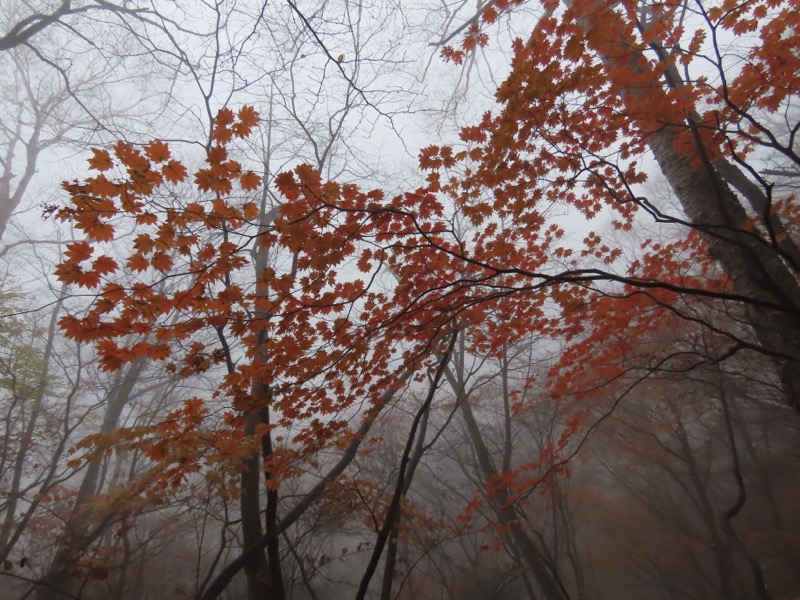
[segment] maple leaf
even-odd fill
[[[159,163],[169,161],[171,154],[168,145],[162,141],[154,140],[144,147],[145,155],[153,162]]]
[[[205,211],[203,205],[196,202],[193,202],[186,205],[186,211],[190,213],[195,213],[199,215],[203,214]]]
[[[85,227],[81,227],[89,238],[98,241],[110,241],[114,239],[115,228],[108,223],[103,222],[97,219]]]
[[[102,296],[112,302],[119,302],[123,300],[127,295],[124,287],[119,284],[115,283],[107,283],[102,289]]]
[[[258,204],[251,202],[246,202],[242,207],[242,212],[244,219],[249,220],[253,220],[257,218],[260,210]],[[258,186],[261,183],[260,178]]]
[[[119,347],[115,342],[108,340],[103,340],[98,342],[96,348],[100,359],[99,361],[101,370],[108,372],[117,370],[127,362],[124,357],[123,353]]]
[[[498,13],[496,9],[492,6],[488,6],[483,12],[481,16],[483,21],[490,24],[495,22],[498,17]]]
[[[121,186],[109,180],[102,174],[94,178],[87,179],[87,182],[91,188],[93,193],[99,196],[112,197],[119,196],[123,190]]]
[[[217,248],[213,245],[209,243],[197,252],[197,258],[202,261],[207,261],[212,259],[217,253]]]
[[[157,252],[152,255],[151,261],[151,265],[157,270],[163,273],[167,272],[172,268],[173,262],[172,258],[165,252]]]
[[[96,288],[100,283],[100,276],[97,272],[93,271],[85,271],[87,272],[82,272],[76,275],[75,279],[75,283],[80,287],[90,288],[88,289]]]
[[[67,285],[77,283],[79,276],[84,272],[78,265],[71,261],[68,261],[55,266],[54,273],[58,280]]]
[[[88,159],[89,167],[95,170],[102,171],[110,170],[114,165],[109,152],[105,150],[92,147],[93,157]]]
[[[116,272],[118,265],[114,259],[103,254],[93,261],[92,268],[98,275],[104,275]]]
[[[161,171],[166,180],[171,183],[176,184],[185,180],[188,175],[187,169],[178,160],[170,160],[162,167]]]
[[[230,130],[233,135],[239,138],[245,138],[249,136],[252,131],[252,127],[245,123],[241,122],[237,122],[231,126]]]
[[[211,147],[208,151],[207,155],[206,162],[213,164],[220,164],[227,160],[228,155],[227,150],[224,146],[220,145],[216,145]]]
[[[135,272],[140,272],[145,271],[149,268],[150,264],[148,260],[140,253],[137,253],[128,258],[127,264],[127,268],[128,268]]]
[[[218,193],[220,195],[226,195],[232,191],[232,186],[231,182],[228,178],[217,175],[210,169],[199,169],[195,175],[195,183],[199,190],[206,192],[211,191]]]
[[[155,225],[158,221],[158,217],[152,213],[147,212],[136,215],[135,220],[137,224],[144,225]]]
[[[260,176],[250,170],[240,177],[240,185],[243,190],[249,191],[253,191],[258,189],[261,185],[262,180]]]
[[[121,163],[130,169],[134,172],[146,172],[149,168],[149,162],[144,155],[130,143],[119,141],[114,146],[114,150],[115,154]]]
[[[82,335],[84,332],[83,322],[72,315],[64,315],[58,320],[59,327],[65,334],[68,338],[77,340],[82,339]]]
[[[233,137],[233,133],[231,129],[227,127],[217,127],[214,131],[212,139],[221,144],[226,144],[230,142]]]
[[[371,263],[372,257],[372,251],[367,247],[362,253],[359,259],[358,264],[358,269],[362,272],[366,273],[370,272],[372,267]]]
[[[238,112],[238,116],[240,121],[252,127],[258,125],[260,117],[258,112],[253,108],[255,107],[248,105],[244,105]]]
[[[235,116],[233,112],[230,108],[225,107],[219,110],[215,119],[215,126],[228,126],[234,122]]]
[[[134,241],[134,247],[137,251],[143,255],[149,254],[155,246],[155,242],[150,235],[144,233],[137,235]]]
[[[93,248],[88,242],[82,241],[83,242],[78,242],[67,244],[65,253],[70,260],[76,262],[81,262],[90,258],[93,253]]]
[[[276,176],[274,181],[276,187],[284,197],[291,201],[299,198],[301,194],[300,188],[296,181],[293,173],[289,172],[282,172]]]

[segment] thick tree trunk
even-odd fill
[[[675,131],[665,128],[650,136],[650,147],[660,167],[676,194],[689,220],[705,234],[711,256],[719,262],[739,293],[761,302],[772,304],[775,308],[756,306],[747,307],[749,320],[764,350],[773,356],[788,404],[796,411],[800,412],[800,288],[796,277],[783,259],[756,236],[747,231],[748,216],[734,193],[709,164],[703,161],[702,149],[692,156],[675,150]]]
[[[720,264],[739,294],[753,299],[754,304],[748,307],[748,319],[764,351],[773,357],[786,401],[796,412],[800,412],[800,282],[785,258],[753,231],[746,211],[726,181],[734,179],[743,184],[720,160],[714,162],[704,146],[694,126],[676,107],[674,116],[662,115],[663,128],[646,133],[649,146],[660,168],[676,195],[689,221],[705,235],[710,254]],[[630,73],[645,77],[649,60],[640,49],[631,47],[622,36],[618,41],[626,51],[600,57],[611,73]],[[657,82],[645,87],[621,86],[619,94],[630,106],[637,108],[646,103],[667,105],[664,89]],[[691,150],[677,149],[675,143],[678,132],[694,135],[695,143]],[[601,1],[592,6],[600,13],[611,10]],[[583,18],[582,24],[589,34],[591,25]],[[572,0],[563,0],[566,6],[572,6]],[[785,255],[791,261],[793,251]]]

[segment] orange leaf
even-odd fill
[[[215,126],[227,126],[233,123],[235,117],[233,111],[227,107],[219,110],[219,111],[215,120]]]
[[[150,264],[148,260],[145,257],[138,253],[136,253],[129,257],[127,264],[128,268],[134,271],[139,272],[147,270],[149,268]]]
[[[188,174],[187,170],[178,160],[171,160],[162,167],[161,171],[166,180],[174,184],[184,181]]]
[[[113,371],[121,367],[125,362],[121,354],[120,349],[117,344],[109,340],[103,340],[97,344],[97,350],[100,357],[100,368],[104,371]]]
[[[113,226],[107,223],[97,220],[89,227],[84,228],[85,231],[88,237],[97,241],[109,241],[113,240],[115,231]]]
[[[252,106],[246,105],[241,107],[238,113],[239,120],[243,123],[251,127],[255,127],[259,122],[259,113]]]
[[[216,128],[212,137],[216,141],[222,144],[226,144],[232,139],[233,135],[231,130],[225,127]]]
[[[154,249],[155,243],[150,235],[142,233],[137,236],[134,241],[134,246],[138,252],[144,255],[148,254]]]
[[[115,272],[118,269],[118,265],[114,259],[105,255],[100,255],[93,263],[93,269],[98,275],[102,275]]]
[[[275,184],[281,194],[289,200],[297,200],[300,196],[301,192],[299,186],[296,181],[293,173],[289,172],[281,172],[275,179]]]
[[[248,202],[243,205],[242,210],[244,218],[248,220],[253,220],[258,216],[259,212],[259,207],[256,203],[252,202]]]
[[[155,140],[144,146],[145,155],[152,161],[158,163],[168,161],[171,155],[167,144],[161,141]]]
[[[497,19],[498,15],[497,11],[493,6],[489,6],[483,11],[482,16],[482,20],[487,23],[494,23]]]
[[[66,284],[73,284],[77,282],[79,277],[83,272],[83,271],[78,265],[70,261],[58,264],[54,269],[54,273],[59,281]]]
[[[232,134],[229,127],[234,121],[234,113],[228,108],[224,108],[219,111],[215,120],[213,133],[212,134],[212,139],[222,144],[229,142],[232,138]]]
[[[81,262],[90,258],[93,253],[93,249],[91,245],[84,241],[78,242],[67,244],[66,256],[72,261],[77,262]]]
[[[139,150],[135,149],[132,144],[120,141],[115,144],[114,149],[115,154],[117,157],[125,166],[138,171],[144,172],[149,169],[149,163]]]
[[[219,145],[215,145],[209,149],[207,155],[206,162],[213,164],[220,164],[227,159],[228,154],[226,148]]]
[[[68,338],[73,339],[81,339],[83,334],[86,332],[81,321],[72,315],[65,315],[59,319],[59,326]]]
[[[119,195],[123,187],[109,180],[102,174],[94,178],[87,179],[86,182],[90,186],[93,193],[99,196],[102,196],[110,198]]]
[[[151,225],[156,224],[158,220],[156,216],[151,213],[143,213],[136,216],[136,223],[143,225]]]
[[[93,288],[97,287],[100,283],[100,275],[93,271],[88,271],[78,275],[75,280],[79,287]]]
[[[155,252],[151,260],[151,263],[154,268],[163,273],[165,273],[171,269],[173,264],[172,258],[165,252]]]
[[[211,259],[216,255],[217,251],[215,246],[209,243],[204,246],[197,254],[197,258],[202,261],[207,261]]]
[[[260,186],[262,180],[260,176],[251,171],[249,171],[240,177],[240,184],[243,190],[252,191],[257,190]]]
[[[102,296],[110,301],[114,302],[118,302],[124,299],[127,295],[127,294],[123,286],[115,283],[107,283],[103,288],[102,292]]]
[[[93,157],[88,159],[88,161],[90,168],[100,171],[105,171],[111,169],[113,166],[113,162],[108,151],[102,149],[92,148]]]
[[[226,178],[215,175],[210,169],[199,169],[195,175],[195,183],[200,191],[206,192],[213,191],[223,195],[229,193],[232,189],[231,181]]]

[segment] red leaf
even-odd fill
[[[171,154],[167,144],[161,141],[154,140],[144,147],[145,155],[152,161],[157,163],[164,162],[170,159]]]
[[[207,155],[206,162],[213,164],[220,164],[227,160],[228,153],[225,147],[219,145],[215,145],[209,149]]]
[[[240,184],[243,190],[252,191],[256,190],[260,187],[262,180],[260,176],[251,171],[249,171],[240,177]]]
[[[162,173],[166,180],[174,184],[184,181],[188,174],[187,170],[178,160],[171,160],[161,168]]]
[[[92,267],[94,271],[100,275],[103,275],[116,272],[118,265],[114,259],[105,255],[101,255],[93,263]]]
[[[100,283],[100,275],[93,271],[88,271],[78,275],[75,280],[79,287],[92,288],[97,287]]]
[[[93,253],[93,249],[91,245],[84,241],[67,244],[66,256],[72,261],[77,262],[81,262],[90,258]]]
[[[100,171],[105,171],[111,169],[113,166],[113,162],[108,151],[102,149],[92,148],[93,157],[88,159],[88,161],[90,168]]]
[[[239,109],[238,115],[240,122],[247,125],[251,127],[255,127],[259,122],[259,113],[252,106],[246,105]]]
[[[137,272],[141,272],[146,270],[149,268],[150,264],[148,260],[145,257],[138,253],[136,253],[129,258],[127,263],[127,267],[132,270]]]
[[[151,259],[151,263],[154,268],[163,273],[168,272],[172,268],[173,262],[171,257],[165,252],[156,252]]]
[[[233,123],[235,117],[233,111],[227,107],[220,109],[215,120],[215,126],[227,126]]]

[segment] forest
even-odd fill
[[[798,600],[800,587],[800,0],[0,0],[0,600]]]

